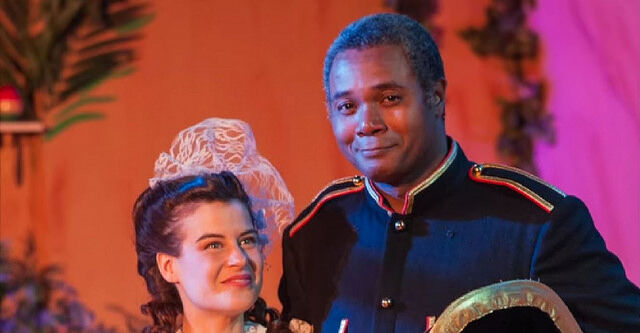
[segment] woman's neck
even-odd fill
[[[197,313],[185,313],[183,321],[182,333],[207,333],[211,332],[230,333],[244,333],[244,315],[240,314],[239,316],[231,317],[226,316],[209,312],[206,313],[197,311]]]

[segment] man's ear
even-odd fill
[[[444,104],[446,96],[446,90],[447,82],[443,77],[435,83],[433,87],[433,105],[435,110],[438,117],[444,117],[445,110],[445,106]]]
[[[156,262],[159,270],[162,276],[167,282],[171,283],[175,283],[179,282],[178,275],[176,269],[176,260],[177,258],[168,254],[158,252],[156,255]]]

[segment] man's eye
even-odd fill
[[[398,95],[388,95],[383,97],[383,103],[388,104],[394,104],[399,102],[400,100],[401,102],[402,97]]]
[[[217,241],[209,243],[205,246],[205,249],[219,249],[223,247],[223,244],[220,242]]]
[[[338,112],[345,114],[350,113],[351,113],[354,108],[354,104],[350,102],[346,102],[342,103],[339,103],[336,108]]]
[[[240,245],[245,248],[252,247],[256,246],[258,244],[258,240],[256,236],[249,236],[251,237],[246,237],[241,239],[240,241]]]

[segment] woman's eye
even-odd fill
[[[215,241],[217,242],[212,242],[206,245],[205,248],[206,249],[219,249],[223,247],[222,243]]]
[[[243,247],[252,247],[258,244],[258,240],[256,236],[249,236],[251,237],[246,237],[241,239],[240,241],[240,245]]]

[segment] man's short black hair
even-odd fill
[[[351,49],[363,49],[376,46],[387,45],[398,45],[403,49],[408,62],[415,74],[421,87],[426,94],[437,80],[445,78],[443,65],[439,51],[431,34],[419,23],[405,15],[385,13],[367,16],[355,21],[344,29],[335,40],[329,49],[325,58],[324,67],[324,84],[327,101],[330,101],[329,76],[336,54]]]

